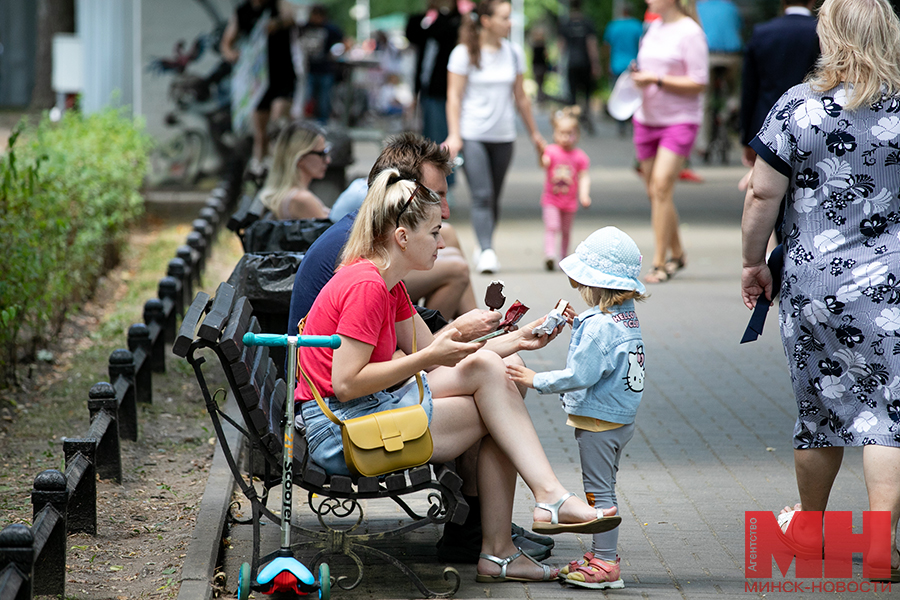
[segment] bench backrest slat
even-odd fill
[[[173,345],[173,353],[182,358],[186,357],[190,346],[194,339],[194,335],[197,327],[209,303],[210,296],[205,292],[200,291],[195,297],[184,317],[176,339]]]
[[[213,343],[217,341],[225,327],[235,299],[235,291],[232,286],[224,282],[219,284],[209,313],[200,326],[198,334],[202,339]]]
[[[252,315],[252,305],[246,297],[240,297],[235,303],[227,324],[220,339],[220,347],[230,362],[234,362],[240,359],[243,348],[243,336],[248,330],[250,319]]]
[[[231,363],[229,366],[235,379],[235,382],[239,387],[248,384],[250,380],[250,372],[257,352],[258,346],[244,346],[241,352],[240,360]],[[251,317],[250,323],[248,327],[248,331],[254,333],[261,333],[261,328],[256,317]]]

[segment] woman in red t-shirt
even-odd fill
[[[342,420],[419,402],[416,383],[387,391],[421,371],[427,371],[424,407],[429,416],[434,446],[433,463],[449,462],[480,441],[478,479],[483,531],[482,553],[477,569],[479,582],[554,580],[559,572],[530,558],[515,547],[510,534],[516,475],[520,474],[535,496],[535,528],[545,533],[608,531],[618,525],[620,517],[602,513],[567,492],[552,470],[517,387],[507,376],[502,350],[484,350],[484,343],[462,342],[458,330],[450,326],[433,336],[422,322],[416,329],[418,352],[412,353],[414,318],[402,280],[410,271],[431,269],[442,243],[439,197],[421,184],[400,178],[398,170],[388,169],[377,176],[361,208],[342,256],[341,267],[319,294],[306,320],[305,335],[341,335],[342,344],[338,349],[300,348],[300,363],[334,413]],[[330,474],[347,474],[339,427],[322,414],[308,387],[302,381],[297,390],[311,458]],[[523,327],[520,335],[530,337],[529,347],[537,349],[555,336],[536,337],[530,332],[542,319]]]

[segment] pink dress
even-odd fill
[[[568,254],[571,227],[578,208],[579,186],[579,175],[590,167],[590,159],[582,149],[574,148],[568,151],[556,144],[549,144],[544,151],[544,155],[550,160],[541,201],[543,221],[545,226],[544,253],[548,260],[564,257]]]
[[[547,169],[547,175],[541,200],[541,206],[554,206],[563,211],[572,212],[578,211],[578,177],[581,172],[587,170],[590,165],[590,160],[586,153],[577,147],[568,151],[556,144],[548,144],[543,152],[549,159],[550,163]]]

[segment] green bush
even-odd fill
[[[0,262],[0,385],[14,381],[18,356],[33,352],[41,342],[55,335],[70,312],[91,293],[100,275],[110,267],[125,239],[128,227],[143,211],[143,201],[139,191],[147,166],[147,155],[150,143],[141,126],[118,110],[110,109],[88,117],[71,111],[55,124],[46,117],[35,128],[22,123],[11,137],[7,153],[0,157],[0,237],[4,242],[5,254]]]

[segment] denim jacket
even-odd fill
[[[639,321],[634,311],[634,301],[630,300],[609,308],[610,313],[604,313],[596,306],[575,317],[565,369],[535,374],[534,387],[541,394],[558,393],[567,414],[596,418],[614,423],[631,424],[634,420],[644,387],[644,351]]]

